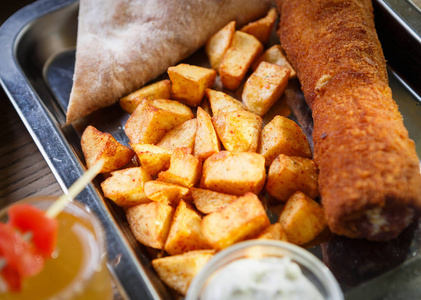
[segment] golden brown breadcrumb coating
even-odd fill
[[[313,137],[314,145],[314,158],[320,170],[319,185],[322,200],[329,226],[334,233],[359,238],[365,238],[373,240],[386,240],[396,237],[421,211],[421,179],[419,159],[415,151],[415,146],[403,124],[403,119],[393,98],[388,83],[386,64],[382,50],[374,25],[372,4],[370,0],[286,0],[277,2],[281,12],[279,34],[282,46],[297,72],[307,102],[312,110],[314,125]]]

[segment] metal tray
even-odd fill
[[[122,129],[128,116],[115,105],[101,110],[71,126],[65,125],[65,113],[72,83],[77,27],[78,1],[73,0],[39,0],[17,12],[0,29],[0,77],[1,83],[18,113],[44,157],[64,192],[84,171],[84,161],[80,146],[80,134],[87,124],[93,124],[101,130],[112,133],[120,142],[128,143]],[[374,243],[337,238],[325,243],[323,247],[318,246],[308,249],[328,264],[342,285],[346,299],[384,299],[388,296],[395,298],[421,298],[421,291],[418,287],[421,282],[421,274],[417,273],[421,262],[421,238],[418,223],[411,225],[397,240],[386,243]],[[108,255],[110,268],[117,279],[123,296],[132,299],[167,299],[173,296],[158,278],[151,266],[150,259],[153,253],[135,240],[129,229],[122,210],[103,198],[97,182],[93,183],[81,193],[78,199],[89,206],[100,218],[105,228],[108,242]],[[394,66],[389,66],[390,83],[396,100],[404,117],[410,135],[417,145],[418,155],[421,156],[421,98],[404,77],[394,71]],[[302,102],[295,111],[298,121],[308,119],[308,109]],[[378,10],[382,9],[384,1],[375,1]],[[405,27],[405,32],[412,31]]]

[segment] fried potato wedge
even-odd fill
[[[171,151],[151,144],[131,144],[131,146],[135,152],[139,162],[144,170],[150,175],[155,175],[164,170],[168,169],[170,165],[170,161],[172,153]]]
[[[200,183],[200,188],[208,189],[222,193],[242,196],[247,192],[258,194],[264,186],[266,176],[265,163],[264,157],[257,153],[245,152],[240,152],[220,151],[220,152],[209,157],[203,164],[202,177]]]
[[[137,241],[146,246],[158,249],[163,249],[169,232],[170,226],[175,209],[172,207],[163,203],[155,202],[150,202],[150,203],[133,206],[127,209],[126,214],[127,220],[130,228]]]
[[[215,252],[214,250],[197,250],[178,255],[159,258],[152,260],[152,265],[161,280],[168,286],[182,295],[186,295],[189,286],[192,280],[213,256]]]
[[[101,159],[104,159],[104,164],[99,173],[104,173],[116,170],[124,166],[130,162],[135,154],[133,150],[119,143],[111,134],[102,132],[98,130],[94,127],[89,125],[84,131],[81,138],[81,146],[88,169]]]
[[[260,116],[264,116],[269,110],[278,100],[282,95],[288,84],[290,69],[266,62],[261,62],[257,69],[252,73],[245,83],[242,95],[243,102],[247,109]]]
[[[284,154],[290,156],[298,156],[308,158],[312,157],[311,150],[307,138],[299,126],[293,120],[277,115],[262,129],[259,146],[257,152],[263,155],[266,161],[266,166],[270,166],[273,160],[280,154]]]
[[[284,202],[297,191],[301,191],[310,197],[314,199],[319,196],[318,183],[318,169],[314,161],[310,159],[296,156],[288,156],[281,153],[272,163],[270,166],[266,186],[266,191],[277,200]]]
[[[118,205],[125,207],[150,202],[150,201],[146,196],[144,192],[144,184],[151,179],[150,175],[141,167],[133,167],[112,172],[110,176],[101,183],[101,187],[105,197],[110,199]]]
[[[171,81],[167,79],[160,81],[143,87],[136,91],[120,99],[119,102],[121,108],[131,114],[133,112],[143,99],[151,100],[156,99],[171,99]]]
[[[153,201],[158,202],[164,203],[176,207],[181,199],[191,199],[190,192],[188,188],[178,185],[161,181],[152,180],[144,183],[144,191],[147,198]]]
[[[263,121],[261,117],[251,112],[244,110],[240,110],[238,111],[234,111],[218,114],[212,118],[212,122],[217,133],[225,149],[229,151],[244,152],[256,152],[259,142]]]
[[[265,210],[259,198],[254,193],[246,193],[245,195],[239,198],[224,208],[220,210],[207,215],[203,218],[202,225],[202,232],[208,242],[214,249],[219,250],[223,249],[235,243],[246,239],[255,237],[267,227],[271,224],[270,223]]]
[[[252,35],[258,39],[261,43],[266,44],[269,42],[269,39],[273,29],[278,16],[276,8],[272,8],[265,17],[258,20],[250,23],[242,27],[239,31],[245,32]]]
[[[186,121],[176,126],[163,136],[163,137],[156,145],[159,147],[170,150],[173,150],[177,148],[184,147],[189,148],[193,150],[195,142],[196,135],[197,129],[197,119],[195,118]]]
[[[287,237],[282,225],[278,222],[273,224],[272,224],[263,231],[262,232],[257,238],[258,239],[267,239],[276,240],[287,241]]]
[[[216,132],[213,126],[211,118],[207,112],[200,107],[198,107],[197,112],[197,130],[194,143],[194,155],[202,159],[205,159],[214,154],[219,152],[221,148],[220,142]]]
[[[212,68],[216,71],[220,70],[219,69],[220,63],[225,53],[230,46],[235,31],[236,23],[235,21],[232,21],[229,23],[216,33],[206,42],[205,49],[207,55]]]
[[[290,78],[294,78],[297,76],[296,72],[291,65],[287,59],[280,45],[274,45],[268,49],[258,58],[254,61],[251,67],[252,70],[256,70],[259,65],[262,61],[266,61],[266,62],[278,65],[282,67],[286,67],[290,69],[291,70],[290,74]]]
[[[176,66],[168,68],[168,72],[172,85],[172,98],[191,106],[197,107],[200,104],[206,89],[212,87],[216,78],[216,71],[212,69],[182,63]]]
[[[230,112],[233,111],[241,110],[245,109],[245,108],[242,102],[222,92],[210,89],[206,89],[206,95],[209,100],[213,116],[216,116],[217,114]]]
[[[315,238],[325,229],[327,225],[324,211],[321,205],[303,193],[301,192],[296,192],[288,199],[282,212],[279,218],[279,223],[281,223],[288,241],[295,244],[300,245],[306,244]]]
[[[263,46],[260,41],[253,36],[244,32],[236,31],[233,36],[231,45],[226,52],[221,62],[219,72],[223,86],[231,90],[236,90],[243,80],[246,75],[248,70],[252,63],[263,51]]]
[[[234,201],[238,198],[238,196],[221,193],[213,191],[207,189],[195,188],[190,188],[191,195],[193,199],[193,203],[200,212],[207,214],[214,212],[225,207]]]

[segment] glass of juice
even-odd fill
[[[106,265],[105,235],[99,220],[88,208],[76,201],[67,204],[64,210],[58,214],[58,234],[56,248],[51,258],[46,259],[44,267],[39,274],[24,279],[22,283],[22,290],[17,292],[9,291],[0,295],[0,299],[8,300],[15,299],[70,299],[74,300],[85,299],[98,299],[105,300],[113,298],[112,281]],[[37,207],[45,211],[53,204],[56,198],[49,196],[44,196],[26,199],[16,202],[29,204]],[[8,206],[0,211],[0,222],[6,223],[8,219]]]

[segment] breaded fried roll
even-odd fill
[[[415,144],[409,137],[396,103],[394,102],[388,82],[385,58],[374,26],[372,0],[285,0],[278,3],[281,13],[279,33],[281,43],[299,78],[305,98],[311,109],[314,122],[313,140],[314,144],[314,158],[320,170],[319,185],[322,201],[330,229],[337,234],[355,238],[365,238],[371,240],[388,240],[397,236],[421,211],[421,184],[420,163],[415,150]]]

